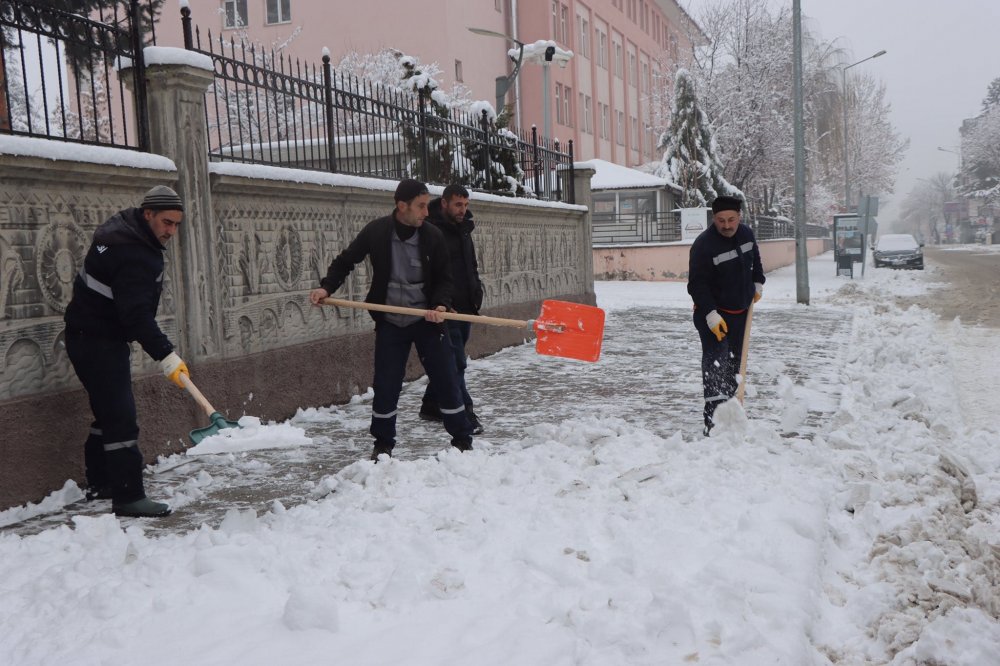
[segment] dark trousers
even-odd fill
[[[734,314],[719,312],[728,327],[728,334],[719,342],[708,326],[703,312],[696,310],[693,316],[694,323],[700,337],[702,349],[702,371],[705,403],[704,410],[704,421],[707,428],[714,425],[713,418],[716,407],[735,395],[739,385],[737,377],[742,353],[743,340],[746,324],[747,313]]]
[[[448,332],[449,350],[453,357],[458,387],[464,404],[467,410],[472,411],[473,407],[473,401],[467,389],[465,378],[465,371],[467,367],[467,357],[465,348],[471,334],[471,322],[448,320],[446,324]],[[422,401],[425,408],[437,409],[438,401],[434,393],[434,386],[432,382],[428,382]]]
[[[125,341],[89,336],[80,332],[67,330],[65,336],[67,354],[79,379],[87,392],[94,419],[84,446],[87,484],[93,488],[110,486],[114,503],[131,502],[145,497],[142,478],[143,458],[138,446],[139,429],[131,383],[130,346]]]
[[[384,321],[377,322],[376,329],[373,389],[374,393],[373,410],[370,431],[379,446],[390,449],[395,445],[398,400],[402,387],[407,360],[412,346],[416,346],[419,359],[435,389],[446,430],[452,437],[452,444],[464,445],[472,442],[472,427],[467,417],[458,384],[453,355],[443,326],[422,320],[403,328]]]

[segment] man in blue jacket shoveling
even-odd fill
[[[170,506],[146,498],[142,480],[143,459],[138,447],[139,428],[131,382],[130,341],[138,341],[146,353],[159,363],[165,376],[183,389],[180,374],[188,375],[189,370],[155,320],[162,289],[165,245],[176,234],[183,219],[183,203],[174,189],[160,185],[148,191],[139,207],[120,211],[97,228],[83,265],[73,284],[73,295],[65,314],[65,345],[76,374],[86,389],[94,419],[84,448],[88,499],[111,499],[114,513],[120,516],[157,517],[169,515]]]
[[[739,385],[738,376],[749,306],[761,298],[765,279],[758,246],[751,227],[741,223],[742,199],[721,195],[712,202],[713,224],[694,240],[690,252],[688,291],[694,302],[694,323],[701,341],[704,396],[704,433],[707,437],[714,426],[713,417],[718,406],[736,394]]]

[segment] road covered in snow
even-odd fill
[[[150,468],[148,490],[176,507],[168,520],[116,519],[95,503],[37,517],[79,493],[72,481],[45,506],[0,511],[0,660],[3,664],[270,664],[275,663],[438,664],[788,664],[993,664],[1000,653],[1000,529],[1000,429],[968,404],[968,395],[998,395],[1000,365],[984,350],[1000,350],[1000,329],[943,319],[915,303],[935,298],[940,269],[911,273],[869,268],[863,279],[836,278],[830,254],[810,261],[811,306],[796,305],[794,269],[773,272],[753,319],[745,411],[732,402],[719,410],[720,425],[709,439],[701,436],[698,344],[684,283],[598,283],[597,296],[608,317],[603,358],[595,365],[538,356],[528,344],[471,363],[468,382],[487,430],[469,454],[450,450],[442,428],[416,419],[423,380],[405,387],[396,459],[375,465],[368,461],[370,393],[339,407],[304,407],[290,422],[247,429],[206,455],[174,457]]]

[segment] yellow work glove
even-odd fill
[[[184,385],[180,379],[181,374],[189,377],[189,371],[185,363],[175,352],[171,352],[167,357],[160,361],[160,365],[164,375],[179,387],[184,389]]]
[[[726,336],[728,329],[726,322],[716,310],[711,310],[706,317],[706,321],[709,327],[712,332],[720,342]]]
[[[753,302],[756,303],[762,298],[763,287],[763,283],[754,283],[755,287],[755,293],[753,297]]]

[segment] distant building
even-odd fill
[[[551,67],[549,92],[552,133],[564,146],[572,138],[577,160],[598,158],[630,167],[659,159],[655,144],[670,112],[662,101],[655,104],[649,94],[657,88],[671,93],[674,68],[688,61],[693,39],[701,39],[704,34],[675,0],[501,0],[473,2],[466,0],[425,0],[416,7],[379,2],[349,2],[345,0],[201,0],[191,3],[193,21],[200,29],[203,42],[208,36],[239,39],[240,34],[268,49],[282,47],[285,54],[312,64],[320,63],[323,46],[329,48],[335,65],[347,52],[373,53],[388,47],[418,58],[421,63],[437,63],[443,70],[441,86],[448,90],[457,81],[468,87],[475,99],[495,101],[495,78],[509,73],[512,64],[506,53],[512,44],[468,31],[470,27],[505,33],[526,44],[548,39],[575,53],[565,68]],[[543,128],[542,67],[525,63],[506,101],[515,111],[515,124],[522,129]],[[179,12],[168,3],[155,30],[158,46],[183,46]]]

